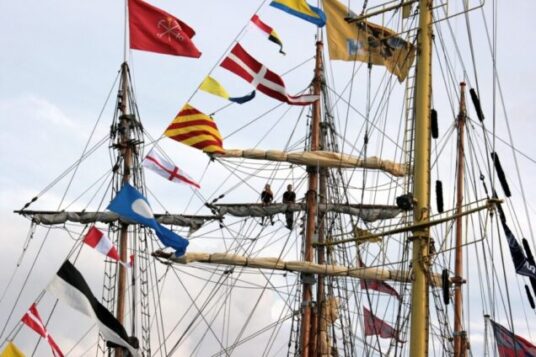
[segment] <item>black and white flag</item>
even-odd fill
[[[123,326],[94,296],[85,280],[79,271],[67,260],[61,267],[47,288],[47,290],[59,299],[73,308],[90,317],[96,320],[100,332],[105,340],[112,342],[120,346],[127,348],[132,355],[137,357],[141,356],[139,350],[130,344],[128,336]]]

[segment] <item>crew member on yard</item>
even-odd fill
[[[290,207],[294,204],[296,199],[296,195],[294,191],[292,189],[292,185],[289,184],[287,187],[287,191],[283,194],[283,198],[282,202],[287,205],[287,210],[285,213],[286,222],[287,226],[288,229],[292,230],[293,226],[293,213],[290,209]]]
[[[273,201],[273,194],[271,190],[270,184],[266,184],[264,189],[261,194],[261,201],[263,206],[265,206],[270,205]],[[272,225],[274,224],[273,220],[273,216],[270,215],[270,221]],[[261,226],[262,224],[263,226],[265,217],[263,216],[262,220],[261,221]]]

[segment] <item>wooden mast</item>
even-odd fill
[[[413,183],[415,204],[414,211],[414,223],[419,224],[429,221],[430,207],[430,157],[431,127],[430,123],[431,99],[431,67],[432,45],[432,0],[419,0],[419,26],[417,44],[417,65],[415,111],[415,150],[414,179]],[[430,262],[429,257],[429,227],[425,227],[413,230],[412,245],[413,250],[412,261],[412,266],[415,278],[412,284],[410,347],[410,356],[415,357],[426,356],[428,352],[429,308],[429,285],[428,278]]]
[[[129,183],[131,176],[131,172],[133,151],[130,141],[131,134],[130,125],[129,105],[128,66],[127,62],[123,62],[121,69],[121,101],[119,105],[120,114],[119,118],[120,144],[119,151],[123,161],[123,168],[122,185]],[[117,305],[116,316],[119,322],[124,325],[126,297],[127,271],[126,267],[119,263],[119,274],[117,286]],[[121,261],[125,262],[129,260],[127,259],[128,243],[128,224],[122,222],[120,232],[118,249]],[[123,347],[116,347],[116,356],[123,356]]]
[[[462,321],[463,315],[463,307],[462,284],[465,282],[463,278],[463,253],[462,249],[463,225],[463,217],[459,216],[456,220],[456,239],[455,262],[455,276],[453,280],[455,289],[454,296],[454,357],[465,357],[467,351],[465,330],[463,331]],[[466,119],[465,88],[465,84],[463,81],[460,85],[460,102],[459,113],[457,119],[458,142],[457,173],[457,191],[456,214],[462,213],[464,182],[464,131]]]
[[[308,166],[308,191],[306,196],[307,212],[307,216],[304,247],[304,261],[313,262],[313,237],[315,233],[316,223],[317,202],[318,170],[317,166]],[[312,296],[313,276],[303,276],[302,311],[300,345],[301,350],[300,355],[304,357],[312,356],[315,340],[310,338],[312,333],[317,334],[312,327],[316,324],[312,318]],[[313,108],[311,128],[311,137],[310,150],[315,151],[319,149],[320,125],[320,99],[313,104]],[[315,75],[313,83],[313,94],[320,95],[321,90],[322,56],[323,45],[321,41],[316,41],[316,52]]]

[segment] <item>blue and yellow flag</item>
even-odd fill
[[[251,100],[255,97],[255,90],[245,96],[237,97],[230,97],[227,91],[218,81],[208,75],[201,84],[199,89],[211,94],[224,98],[228,100],[236,103],[241,104],[245,103]]]
[[[323,0],[323,6],[327,16],[327,34],[330,60],[359,61],[372,64],[385,66],[387,70],[396,75],[400,83],[406,78],[409,70],[415,59],[415,46],[400,37],[398,33],[392,30],[370,22],[364,21],[352,23],[348,23],[345,19],[349,12],[347,7],[338,0]]]
[[[272,6],[304,20],[313,23],[319,27],[323,27],[326,23],[326,17],[323,11],[316,7],[310,5],[304,0],[274,0],[269,4]]]
[[[24,353],[18,349],[16,345],[14,345],[10,340],[6,346],[2,353],[1,352],[0,357],[25,357]]]

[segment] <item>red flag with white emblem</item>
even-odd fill
[[[195,187],[199,189],[200,185],[182,170],[172,163],[165,159],[160,155],[153,149],[147,155],[144,159],[142,163],[143,166],[151,170],[170,181],[180,183],[187,184]]]
[[[63,357],[64,355],[59,347],[48,333],[46,329],[38,312],[36,305],[32,304],[29,310],[25,314],[22,318],[21,321],[37,333],[48,342],[51,347],[54,357]]]
[[[141,0],[128,0],[129,14],[130,48],[158,53],[189,57],[199,58],[201,54],[192,41],[195,31],[182,21],[168,13]]]

